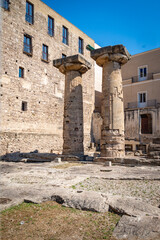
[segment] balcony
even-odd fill
[[[132,77],[132,83],[139,82],[140,81],[149,80],[153,79],[153,73],[148,73],[146,77],[144,77],[136,76]]]
[[[134,76],[132,77],[127,79],[123,79],[123,85],[134,83],[140,82],[142,81],[151,80],[160,79],[160,73],[147,73],[147,76],[143,77],[141,77],[137,75],[138,76]]]
[[[152,99],[154,100],[147,100],[147,102],[145,102],[145,107],[144,105],[145,109],[147,107],[157,107],[159,105],[156,100],[157,99]],[[130,109],[135,108],[142,108],[139,103],[140,102],[130,102],[129,104],[128,102],[128,107],[126,107]]]

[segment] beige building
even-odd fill
[[[63,125],[64,103],[64,75],[57,70],[53,65],[53,60],[64,57],[79,54],[83,56],[92,66],[90,70],[83,76],[83,124],[84,154],[88,151],[91,141],[92,116],[94,108],[94,61],[90,56],[90,49],[94,48],[94,40],[89,37],[84,33],[53,10],[40,0],[32,0],[28,1],[24,0],[3,0],[1,6],[1,50],[1,71],[0,82],[1,90],[0,101],[1,105],[0,108],[1,120],[0,124],[1,146],[1,155],[18,151],[23,152],[28,152],[32,151],[61,153],[63,144]]]
[[[149,143],[156,141],[157,138],[160,138],[160,48],[152,50],[138,54],[132,56],[131,60],[127,64],[122,67],[123,86],[124,98],[125,124],[126,149],[130,149],[134,150],[139,149],[145,150]]]

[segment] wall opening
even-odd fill
[[[22,108],[21,106],[22,111],[27,111],[27,102],[23,101],[22,102]]]
[[[141,117],[141,133],[144,134],[152,134],[152,118],[151,114],[142,114]]]

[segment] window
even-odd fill
[[[147,78],[147,66],[143,66],[145,67],[139,67],[138,69],[139,73],[138,74],[140,82],[142,80],[146,80]]]
[[[146,93],[139,93],[139,102],[142,103],[146,102]]]
[[[24,53],[26,53],[30,55],[32,54],[32,40],[30,36],[28,35],[24,35]]]
[[[83,38],[82,40],[79,36],[79,44],[78,42],[79,46],[79,53],[83,54]]]
[[[147,106],[147,92],[140,92],[142,93],[138,93],[138,107],[143,108]]]
[[[33,24],[33,4],[29,3],[31,2],[26,1],[26,13],[25,17],[26,21],[30,23],[31,24]]]
[[[62,54],[62,58],[66,58],[66,55],[64,54]]]
[[[68,29],[67,28],[63,26],[62,37],[62,42],[67,45],[68,45]]]
[[[22,102],[22,111],[27,111],[27,102],[23,101]]]
[[[9,0],[2,0],[1,4],[3,5],[1,5],[4,9],[9,10]]]
[[[20,67],[19,68],[19,76],[20,78],[24,78],[24,68]]]
[[[49,16],[48,17],[48,34],[51,36],[55,35],[54,34],[54,19]]]
[[[47,46],[43,44],[42,49],[42,60],[48,61],[48,46]]]

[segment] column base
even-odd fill
[[[117,130],[109,130],[103,129],[102,131],[101,148],[101,157],[117,158],[121,158],[125,157],[125,149],[124,145],[125,143],[124,136],[123,134],[119,134],[119,131]]]

